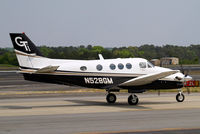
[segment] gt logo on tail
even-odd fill
[[[28,42],[26,41],[22,41],[22,37],[16,37],[15,40],[16,44],[21,47],[25,47],[26,52],[27,51],[31,51],[28,45]]]

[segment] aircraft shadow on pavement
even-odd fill
[[[110,104],[106,102],[95,101],[83,100],[66,100],[64,101],[68,101],[79,104],[83,104],[80,106],[100,106],[115,107],[125,108],[129,108],[133,109],[131,108],[140,109],[152,109],[147,107],[146,107],[138,105],[134,106],[130,106],[130,105],[124,102],[125,103],[121,102],[122,103],[118,102],[114,103],[115,104]]]
[[[134,106],[129,105],[127,102],[117,102],[113,104],[109,104],[105,102],[98,101],[82,100],[63,100],[66,101],[74,103],[75,104],[58,105],[52,105],[36,106],[15,106],[17,105],[13,106],[12,105],[4,106],[0,106],[0,109],[26,109],[43,108],[50,108],[59,107],[57,108],[62,107],[76,107],[93,106],[98,106],[115,107],[125,108],[136,109],[151,109],[153,108],[147,106],[153,104],[153,105],[158,104],[169,104],[178,103],[176,102],[157,102],[145,101],[141,101],[138,105]]]
[[[96,101],[82,100],[66,100],[64,101],[69,101],[75,103],[82,104],[84,104],[80,106],[106,106],[125,108],[129,108],[133,109],[131,108],[140,109],[151,109],[151,108],[147,106],[153,104],[154,105],[159,104],[157,105],[164,104],[169,104],[178,103],[176,102],[162,102],[164,101],[160,102],[144,101],[139,102],[139,104],[135,106],[132,106],[130,105],[126,102],[117,102],[114,104],[109,104],[105,102]],[[142,105],[146,105],[146,106],[142,106]]]
[[[69,101],[75,103],[81,103],[87,105],[93,105],[108,106],[131,106],[126,102],[117,102],[113,104],[110,104],[106,102],[95,101],[83,100],[66,100],[64,101]],[[147,105],[154,104],[173,104],[178,102],[173,101],[175,102],[167,102],[167,101],[165,102],[161,101],[163,102],[148,101],[141,101],[135,106],[144,105],[149,104]]]
[[[78,100],[65,100],[73,103],[76,103],[74,104],[58,105],[52,105],[36,106],[15,106],[17,105],[13,106],[12,105],[4,106],[0,106],[0,109],[27,109],[42,108],[52,108],[59,107],[57,108],[62,107],[78,107],[93,106],[99,106],[114,107],[127,108],[134,109],[132,108],[137,109],[152,109],[150,108],[138,105],[136,106],[131,106],[126,103],[121,103],[109,104],[105,102],[94,101]]]
[[[162,104],[171,104],[178,103],[176,101],[172,102],[167,102],[167,101],[165,102],[161,101],[163,102],[158,102],[146,101],[142,101],[138,103],[144,105],[149,104],[147,105],[154,104],[152,105],[159,104],[157,105]]]

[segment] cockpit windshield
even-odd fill
[[[149,61],[147,62],[148,68],[153,68],[155,66],[150,62]]]
[[[154,66],[151,62],[147,61],[148,62],[140,62],[139,64],[140,68],[153,68]]]

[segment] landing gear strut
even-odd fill
[[[183,102],[185,98],[184,94],[182,92],[180,88],[178,95],[177,93],[176,98],[177,102]]]
[[[116,101],[116,95],[112,93],[108,93],[106,99],[108,103],[115,103]]]
[[[139,101],[138,97],[134,94],[131,94],[128,98],[128,103],[131,105],[137,105]]]

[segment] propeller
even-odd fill
[[[189,72],[189,69],[187,69],[187,70],[183,68],[182,64],[181,63],[180,68],[181,73],[185,75],[185,77],[187,77]]]
[[[183,68],[182,63],[180,66],[180,70],[182,74],[184,74],[183,82],[186,82],[185,79],[188,75],[189,73],[189,69],[187,69],[187,70]],[[187,93],[190,94],[190,88],[189,87],[185,87],[187,88]]]
[[[180,70],[182,74],[184,74],[184,70],[182,64],[180,66]]]
[[[160,90],[158,90],[158,96],[160,96]]]
[[[187,93],[190,94],[190,89],[191,88],[187,87]]]

